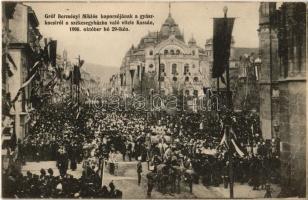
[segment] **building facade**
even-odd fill
[[[14,12],[13,17],[9,21],[9,31],[10,29],[8,51],[10,55],[16,66],[13,71],[11,77],[7,81],[7,93],[10,94],[10,101],[13,101],[13,106],[10,112],[11,115],[14,116],[14,127],[16,138],[20,138],[24,137],[28,129],[26,121],[28,112],[27,110],[31,109],[31,104],[30,100],[31,90],[33,86],[32,83],[27,84],[23,90],[21,95],[18,95],[19,90],[24,83],[29,78],[31,69],[38,57],[40,46],[39,42],[42,37],[37,27],[38,27],[39,23],[35,14],[33,10],[29,7],[20,3],[17,3]],[[18,98],[14,100],[15,96]]]
[[[307,24],[306,19],[307,7],[307,3],[284,3],[278,8],[276,8],[276,3],[260,3],[260,18],[259,37],[260,43],[260,55],[262,60],[260,80],[260,117],[262,132],[266,139],[275,138],[280,138],[280,144],[281,173],[282,177],[281,182],[283,187],[281,197],[296,196],[306,197],[306,191],[306,116],[306,36]]]
[[[151,91],[165,95],[174,94],[182,94],[190,96],[199,96],[203,94],[203,87],[209,84],[209,72],[208,55],[206,55],[205,50],[197,45],[196,40],[192,37],[187,44],[185,42],[184,37],[175,21],[170,14],[162,25],[160,31],[156,32],[150,32],[144,37],[140,41],[137,47],[132,46],[128,51],[123,59],[119,74],[114,77],[111,81],[121,84],[117,92],[123,95],[141,94],[146,95]]]

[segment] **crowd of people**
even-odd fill
[[[30,124],[30,134],[17,144],[19,154],[18,158],[22,163],[29,161],[56,160],[60,174],[58,178],[51,175],[42,176],[44,181],[50,180],[55,181],[54,191],[44,194],[34,184],[44,188],[44,184],[40,184],[41,178],[34,175],[21,175],[13,176],[16,182],[33,181],[34,190],[28,188],[17,190],[23,194],[13,194],[17,191],[10,191],[9,194],[20,195],[30,195],[34,192],[36,196],[68,195],[67,197],[73,197],[77,194],[83,197],[102,195],[109,194],[104,186],[95,187],[99,176],[96,168],[94,175],[85,176],[91,181],[85,181],[84,175],[79,179],[74,178],[67,174],[67,169],[76,170],[77,164],[91,157],[99,159],[99,170],[103,160],[107,160],[111,163],[116,162],[111,155],[121,153],[124,161],[139,160],[148,162],[148,169],[155,173],[155,176],[148,176],[148,181],[152,183],[156,182],[159,188],[167,189],[169,185],[172,192],[176,191],[175,185],[183,178],[192,188],[192,182],[201,183],[207,186],[217,186],[223,183],[226,188],[230,180],[228,169],[232,163],[234,171],[234,181],[250,184],[255,189],[264,188],[267,182],[279,182],[279,150],[277,150],[278,140],[264,140],[260,131],[260,127],[257,113],[233,112],[229,113],[219,112],[209,112],[199,113],[179,112],[175,114],[169,114],[165,112],[148,112],[134,111],[124,112],[110,111],[100,112],[88,106],[77,108],[69,104],[47,106],[33,115]],[[161,165],[183,172],[191,172],[189,176],[182,177],[182,173],[163,172]],[[225,118],[230,118],[230,138],[224,140],[226,131]],[[69,188],[70,192],[64,192],[66,183],[74,183],[79,186]],[[60,182],[63,190],[56,189]],[[8,181],[12,175],[7,172]],[[170,178],[163,179],[164,175]],[[88,174],[85,166],[84,172]],[[118,198],[122,195],[114,195]],[[122,193],[118,190],[117,194]],[[98,193],[90,193],[94,191]]]
[[[3,184],[3,197],[10,198],[81,198],[79,197],[86,198],[122,198],[122,192],[116,188],[112,181],[108,186],[105,185],[101,186],[101,179],[98,174],[98,173],[91,169],[86,173],[84,172],[80,178],[74,178],[71,174],[66,174],[62,176],[55,176],[53,171],[50,167],[48,170],[42,169],[40,171],[40,175],[36,174],[32,174],[29,170],[25,175],[17,171],[14,172],[6,170],[3,174],[3,182],[6,184]]]

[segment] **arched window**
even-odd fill
[[[170,52],[171,55],[174,55],[175,53],[173,49],[171,49]]]
[[[153,50],[150,50],[149,55],[153,55]]]
[[[193,96],[197,97],[198,95],[198,90],[194,90],[193,92]]]
[[[177,64],[173,63],[175,64],[172,64],[172,74],[175,75],[177,74]]]
[[[185,77],[185,82],[188,82],[189,81],[189,77],[187,77],[189,76]]]
[[[180,53],[181,53],[179,49],[176,50],[176,55],[180,55]]]
[[[195,50],[192,50],[192,55],[195,55]]]
[[[194,82],[198,82],[199,81],[198,77],[194,77]]]
[[[166,48],[164,51],[164,55],[167,55],[168,54],[168,50]]]
[[[149,67],[151,69],[154,67],[153,64],[150,64]]]
[[[185,64],[184,67],[184,75],[188,74],[189,72],[189,64]]]

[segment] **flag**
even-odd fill
[[[245,156],[244,155],[244,154],[237,145],[235,141],[233,140],[235,139],[231,139],[231,141],[236,151],[240,156],[241,157]]]
[[[56,80],[57,76],[57,74],[55,74],[51,81],[50,81],[46,84],[45,89],[48,90],[52,88],[53,88],[54,84],[55,86],[54,82],[57,83],[55,80]]]
[[[214,18],[214,22],[213,45],[213,59],[214,57],[212,72],[212,77],[215,78],[221,77],[225,71],[230,55],[230,48],[232,36],[232,31],[235,18]]]
[[[11,69],[11,65],[13,66],[14,70],[17,70],[17,67],[13,59],[9,53],[6,53],[6,56],[9,62],[6,67],[7,67],[8,73],[9,76],[11,77],[14,73],[13,69]]]
[[[223,144],[226,143],[226,133],[224,132],[222,139],[220,143],[221,146]]]
[[[49,43],[48,54],[50,62],[53,67],[56,67],[56,63],[57,49],[57,40],[51,40]]]
[[[77,85],[80,83],[81,77],[80,68],[76,65],[74,65],[73,72],[73,83]]]
[[[22,84],[21,88],[20,88],[15,96],[11,102],[14,103],[18,98],[22,91],[33,79],[36,75],[37,74],[37,70],[29,79]]]

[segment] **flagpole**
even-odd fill
[[[230,197],[231,199],[234,198],[233,183],[233,156],[230,148],[229,148],[228,156],[229,162],[229,171],[230,193]],[[229,65],[229,60],[227,60],[226,71],[226,77],[227,81],[226,85],[227,93],[227,103],[228,113],[230,110],[231,112],[232,102],[230,91],[230,84]],[[228,116],[232,113],[228,114],[227,112],[226,121],[227,119],[226,130],[227,144],[231,147],[230,127],[230,117],[232,116]],[[223,9],[225,22],[225,27],[228,28],[227,19],[227,13],[228,9],[226,5]],[[232,41],[232,36],[231,39]],[[226,36],[225,38],[227,38]],[[229,52],[229,49],[228,50]]]
[[[217,94],[219,98],[220,89],[219,82],[219,77],[217,77]]]
[[[77,89],[77,96],[78,110],[79,112],[80,100],[80,79],[78,80]],[[78,57],[78,64],[79,70],[80,72],[81,65],[80,54]]]
[[[158,69],[158,75],[159,89],[159,94],[161,94],[161,66],[160,53],[158,53],[158,66],[159,64]]]

